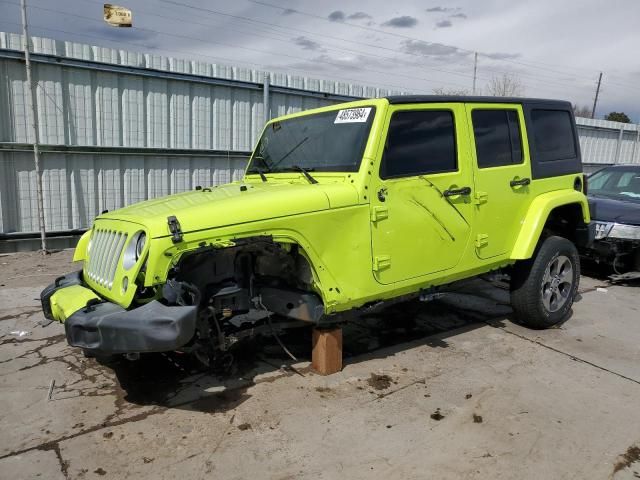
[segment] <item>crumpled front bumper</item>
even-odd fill
[[[195,333],[197,310],[196,306],[167,306],[155,300],[135,309],[127,310],[114,303],[104,301],[91,290],[83,285],[81,272],[75,272],[58,279],[41,293],[42,308],[46,318],[63,321],[68,343],[72,346],[79,347],[92,353],[105,355],[113,354],[174,351],[189,342]]]

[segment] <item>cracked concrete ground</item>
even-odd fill
[[[327,378],[309,371],[309,331],[286,334],[284,342],[301,360],[293,366],[271,339],[251,343],[239,353],[232,372],[221,376],[199,372],[186,358],[175,355],[148,355],[138,362],[91,360],[66,345],[60,324],[38,325],[42,318],[37,299],[41,288],[60,274],[73,269],[67,250],[44,258],[29,253],[0,257],[0,479],[125,478],[148,479],[253,478],[398,478],[639,479],[640,473],[640,296],[636,287],[606,286],[606,292],[596,290],[604,282],[585,277],[572,317],[560,327],[544,331],[529,330],[511,322],[507,291],[499,283],[478,279],[456,285],[446,297],[428,304],[408,303],[358,320],[345,329],[345,369]],[[11,333],[22,330],[30,333],[20,338]],[[56,382],[49,401],[51,380]]]

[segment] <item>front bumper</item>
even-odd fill
[[[189,342],[195,333],[197,306],[167,306],[155,300],[132,310],[127,310],[114,303],[104,301],[82,284],[81,271],[60,278],[41,293],[42,309],[47,318],[64,321],[66,335],[69,345],[82,348],[92,353],[104,355],[111,354],[162,352],[176,350]],[[76,310],[78,298],[89,299],[82,307]],[[73,313],[68,314],[71,309]]]

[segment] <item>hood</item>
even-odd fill
[[[167,217],[176,215],[183,233],[193,231],[226,226],[347,206],[358,204],[358,195],[356,189],[351,185],[339,183],[323,184],[310,184],[279,182],[270,181],[262,183],[236,183],[186,192],[146,201],[101,215],[98,219],[115,219],[133,222],[146,226],[152,238],[160,237],[169,235]]]
[[[632,225],[640,225],[640,202],[621,200],[609,198],[593,195],[589,195],[588,199],[592,220],[604,222],[613,222]]]

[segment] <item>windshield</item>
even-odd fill
[[[640,168],[618,168],[606,168],[597,172],[590,177],[588,181],[588,189],[590,194],[622,199],[632,200],[640,203]]]
[[[269,124],[265,130],[254,152],[246,173],[294,171],[302,169],[309,171],[356,172],[359,168],[375,112],[375,107],[360,107],[307,115]]]

